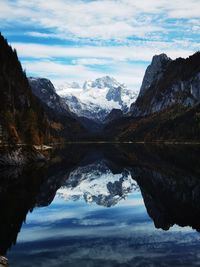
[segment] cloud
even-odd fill
[[[182,57],[186,57],[192,53],[196,50],[197,46],[196,44],[190,46],[190,48],[185,48],[185,44],[183,41],[181,46],[180,43],[177,46],[177,40],[174,42],[139,42],[132,45],[126,46],[119,45],[117,46],[77,46],[51,45],[47,45],[31,43],[12,43],[12,46],[16,48],[20,56],[20,57],[43,58],[63,57],[84,58],[104,58],[116,60],[128,60],[151,61],[153,54],[167,53],[170,57],[174,58],[182,56]]]
[[[86,1],[58,0],[56,1],[50,0],[46,2],[42,0],[29,0],[28,2],[23,0],[9,1],[3,0],[1,3],[1,11],[0,18],[2,22],[11,23],[14,21],[20,24],[35,24],[36,28],[40,27],[47,30],[53,30],[54,34],[58,37],[66,35],[66,38],[74,37],[79,38],[90,38],[103,40],[114,39],[124,39],[135,36],[140,37],[151,36],[151,34],[164,34],[167,30],[164,26],[163,21],[169,19],[175,18],[180,19],[188,19],[195,18],[199,20],[200,15],[199,0],[193,0],[184,3],[180,0],[169,1],[165,0],[153,0],[143,1],[137,0],[133,1],[129,0],[106,0]],[[40,37],[48,38],[46,34],[41,34]]]
[[[53,62],[49,60],[39,60],[35,61],[23,61],[23,66],[26,70],[29,75],[36,76],[45,77],[51,79],[55,86],[58,86],[66,82],[73,82],[75,81],[81,84],[86,80],[94,80],[99,77],[102,77],[108,74],[107,69],[97,70],[90,66],[79,64],[72,65],[66,64],[59,62]],[[111,69],[109,72],[109,74],[117,79],[120,83],[125,83],[128,87],[137,91],[141,84],[143,75],[145,70],[145,66],[141,65],[137,66],[137,68],[133,68],[133,65],[125,62],[119,65],[115,65],[109,66]],[[104,69],[106,65],[103,64]]]
[[[85,79],[86,78],[94,77],[94,75],[98,77],[99,76],[104,75],[103,71],[102,73],[98,71],[92,71],[88,68],[83,65],[69,65],[57,62],[49,61],[48,60],[44,61],[38,61],[24,61],[23,64],[27,71],[37,75],[39,72],[41,76],[46,77],[51,77],[54,79],[62,79],[74,81],[81,81]]]
[[[78,58],[80,59],[76,59],[72,61],[74,65],[75,64],[88,65],[104,65],[113,63],[110,61],[112,60],[107,59],[91,58]]]
[[[187,2],[180,0],[169,1],[165,0],[150,0],[146,1],[136,0],[96,0],[92,1],[84,0],[50,0],[46,1],[40,0],[15,0],[11,1],[0,0],[0,21],[3,32],[8,35],[12,45],[17,49],[20,58],[28,73],[39,76],[43,75],[57,82],[66,80],[82,82],[87,79],[92,79],[106,74],[111,75],[134,88],[139,88],[145,69],[154,54],[167,53],[171,58],[186,57],[199,49],[200,0],[191,0]]]
[[[187,57],[195,51],[196,45],[187,49],[189,41],[176,40],[172,43],[156,42],[140,42],[130,46],[124,46],[120,45],[116,46],[76,46],[76,47],[60,45],[48,45],[29,43],[14,43],[12,44],[17,50],[23,65],[29,75],[40,76],[46,77],[52,80],[57,85],[61,83],[77,81],[81,84],[86,80],[92,80],[105,75],[110,75],[116,78],[119,82],[124,83],[135,90],[139,90],[145,70],[152,58],[153,54],[167,53],[171,58],[181,57]]]
[[[31,31],[33,32],[27,32],[26,35],[27,35],[35,37],[50,38],[57,38],[57,35],[52,33],[46,33]]]

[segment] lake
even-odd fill
[[[101,144],[91,145],[77,144],[55,149],[49,153],[49,163],[42,163],[20,168],[5,168],[0,171],[0,205],[1,209],[0,224],[0,254],[5,255],[9,260],[9,267],[34,267],[75,266],[94,267],[103,266],[107,267],[130,266],[146,267],[183,266],[200,266],[200,260],[200,198],[200,147],[175,145],[163,146],[125,144],[121,145]]]

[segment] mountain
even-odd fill
[[[80,117],[85,117],[101,123],[105,120],[106,116],[110,113],[112,109],[120,109],[124,112],[127,112],[131,104],[135,101],[136,97],[136,93],[132,90],[128,89],[125,85],[121,84],[114,79],[108,76],[104,76],[106,77],[99,78],[94,81],[86,81],[82,87],[82,88],[77,84],[72,84],[71,89],[69,84],[64,85],[57,87],[57,93],[62,96],[66,103],[69,107],[70,111],[76,114]],[[78,86],[75,88],[74,86]]]
[[[179,141],[183,142],[188,141],[200,141],[200,62],[200,52],[198,52],[193,55],[185,59],[181,58],[174,60],[169,59],[166,55],[154,56],[151,65],[147,68],[140,91],[139,95],[135,103],[131,105],[129,116],[123,117],[110,122],[105,129],[105,138],[134,141]]]
[[[150,65],[146,70],[140,91],[139,95],[137,99],[134,104],[133,103],[130,110],[132,116],[145,116],[153,113],[158,112],[177,104],[180,104],[186,107],[193,106],[200,102],[200,97],[200,52],[198,52],[193,55],[185,59],[181,58],[177,58],[176,60],[172,60],[164,54],[154,56]]]
[[[29,83],[31,87],[33,94],[39,98],[42,102],[44,106],[44,107],[48,107],[49,111],[49,115],[54,115],[54,117],[56,113],[58,118],[59,116],[63,118],[63,124],[67,121],[71,120],[71,124],[76,122],[81,124],[83,128],[87,129],[90,133],[94,133],[98,132],[102,129],[102,125],[101,124],[90,119],[86,117],[79,117],[75,114],[71,112],[68,106],[63,98],[57,94],[54,86],[50,80],[45,78],[43,78],[29,77]],[[70,86],[78,86],[75,82]],[[74,130],[72,126],[71,132],[75,131]],[[75,100],[71,100],[74,101],[75,104]],[[79,108],[78,105],[77,108]],[[71,97],[74,98],[76,97]]]
[[[32,90],[33,94],[36,96],[44,103],[50,108],[54,110],[56,112],[60,114],[64,114],[70,116],[70,112],[68,107],[62,98],[57,95],[59,94],[57,94],[53,84],[52,85],[51,81],[45,78],[41,78],[29,77],[28,80]]]
[[[31,87],[33,94],[41,100],[43,107],[48,115],[52,120],[57,121],[57,124],[54,125],[60,127],[61,131],[62,132],[58,133],[58,138],[59,136],[63,139],[79,139],[83,137],[88,134],[87,130],[87,125],[84,120],[82,121],[81,119],[71,112],[68,106],[65,102],[64,99],[57,94],[54,86],[50,80],[45,78],[33,77],[29,77],[29,83]]]
[[[120,109],[112,109],[111,111],[106,117],[104,121],[106,123],[108,123],[112,121],[116,121],[115,120],[123,117],[123,111]]]

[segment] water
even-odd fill
[[[123,266],[162,266],[200,266],[200,236],[198,232],[200,228],[200,169],[199,148],[174,146],[162,147],[135,145],[129,145],[120,146],[88,145],[70,146],[51,152],[51,162],[47,165],[40,164],[23,169],[7,169],[1,171],[0,195],[1,216],[0,223],[0,252],[7,256],[11,267],[24,267],[85,266],[91,267],[106,266],[110,267]]]

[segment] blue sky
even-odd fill
[[[173,59],[180,56],[185,57],[200,49],[200,0],[183,1],[179,0],[95,0],[47,0],[0,0],[0,18],[1,32],[17,50],[20,59],[28,75],[44,77],[51,79],[55,85],[75,81],[81,83],[86,80],[91,80],[105,75],[109,75],[126,84],[135,91],[139,89],[145,70],[154,54],[165,53]]]

